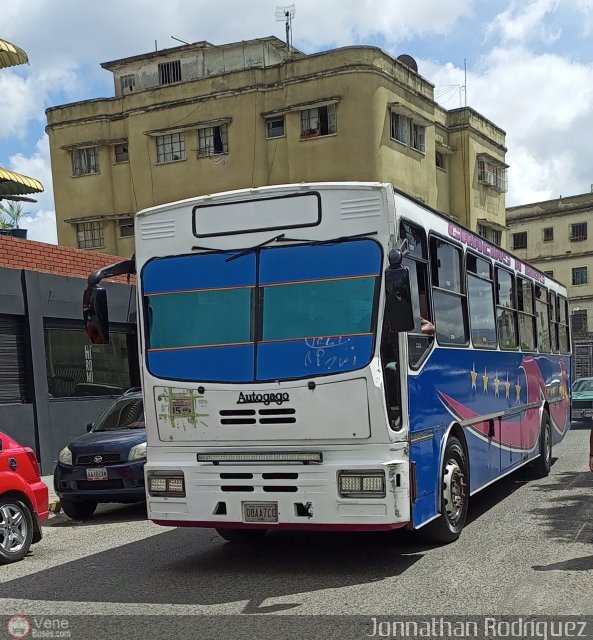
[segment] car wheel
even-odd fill
[[[540,436],[540,455],[533,463],[532,469],[534,477],[541,478],[548,476],[551,469],[552,451],[552,436],[551,423],[549,415],[546,411],[543,412]]]
[[[33,532],[33,519],[31,511],[28,506],[21,501],[9,498],[0,498],[0,564],[6,564],[18,561],[26,555],[32,542]]]
[[[240,543],[254,542],[262,538],[266,534],[267,530],[263,529],[241,529],[221,528],[217,528],[216,531],[223,539],[229,542]]]
[[[71,519],[78,520],[85,520],[91,517],[94,513],[98,503],[91,501],[76,501],[66,498],[62,498],[60,502],[61,504],[61,508]]]
[[[440,514],[437,518],[418,531],[421,537],[428,541],[443,544],[453,542],[458,538],[465,523],[469,501],[469,479],[467,459],[463,445],[458,438],[451,436],[446,443],[441,481]]]

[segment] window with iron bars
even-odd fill
[[[91,147],[72,149],[72,159],[73,175],[76,176],[91,174],[99,172],[99,159],[98,148],[95,146]]]
[[[104,241],[104,221],[96,220],[94,221],[84,222],[76,224],[77,238],[78,248],[83,249],[87,249],[100,248],[105,246]]]
[[[522,249],[527,249],[527,232],[520,232],[512,234],[513,246],[513,250]]]
[[[158,67],[159,85],[165,85],[181,81],[181,64],[179,60],[163,63],[159,63]]]
[[[587,222],[582,223],[570,224],[570,241],[574,242],[575,241],[582,241],[587,239]]]
[[[157,163],[163,163],[181,160],[185,160],[185,141],[184,132],[177,133],[162,135],[156,137],[157,155]]]
[[[328,105],[309,109],[305,109],[300,112],[301,116],[301,139],[312,137],[317,137],[334,134],[336,133],[336,111],[334,103]]]
[[[588,269],[585,265],[581,267],[572,268],[571,273],[571,285],[580,285],[587,284],[588,280]]]
[[[226,123],[216,126],[201,128],[198,131],[198,157],[209,156],[228,153],[228,125]]]
[[[508,186],[506,168],[502,165],[483,158],[478,158],[478,181],[483,184],[486,184],[502,192],[507,192]]]

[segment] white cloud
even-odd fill
[[[487,35],[499,34],[504,42],[525,42],[536,38],[549,44],[560,37],[560,31],[552,25],[546,23],[545,19],[559,8],[560,0],[531,0],[531,2],[511,2],[508,8],[496,16],[487,31]]]
[[[26,214],[19,226],[28,229],[28,239],[57,244],[57,233],[50,160],[48,139],[44,136],[37,142],[36,151],[32,156],[25,156],[21,154],[16,154],[10,158],[10,169],[39,180],[46,190],[42,193],[30,195],[38,202],[34,203],[23,203],[23,208]]]

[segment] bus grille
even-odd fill
[[[254,492],[256,488],[255,484],[250,484],[248,481],[256,479],[258,484],[262,491],[270,493],[277,493],[298,492],[298,486],[286,481],[293,481],[298,480],[298,473],[292,472],[272,472],[257,474],[241,472],[235,473],[230,472],[220,473],[220,478],[223,483],[220,488],[224,492]]]
[[[572,409],[588,409],[593,407],[593,401],[591,400],[573,400],[572,403]]]
[[[252,409],[242,409],[220,410],[220,425],[277,425],[292,424],[296,423],[296,410],[292,408],[267,408],[258,410]]]

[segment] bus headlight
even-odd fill
[[[185,497],[185,490],[184,475],[182,471],[153,471],[148,476],[148,491],[151,496],[166,497]]]
[[[346,471],[339,471],[338,478],[338,490],[340,495],[344,497],[369,497],[384,498],[386,494],[385,487],[385,475],[383,471]]]
[[[58,459],[61,464],[68,465],[72,465],[72,454],[71,450],[67,447],[63,448],[59,455]]]

